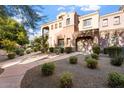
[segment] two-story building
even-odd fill
[[[54,47],[58,46],[63,47],[72,47],[73,49],[73,50],[86,52],[89,53],[93,50],[92,49],[93,44],[99,44],[102,48],[118,44],[118,46],[124,46],[124,9],[122,6],[119,11],[101,16],[99,15],[99,11],[85,15],[78,15],[76,12],[68,13],[63,12],[58,15],[57,14],[56,20],[42,25],[41,29],[43,34],[47,33],[49,37],[48,41],[49,43],[49,47]]]

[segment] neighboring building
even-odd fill
[[[42,25],[41,30],[42,28],[42,34],[48,34],[49,38],[48,43],[49,41],[49,47],[54,47],[58,46],[63,47],[71,47],[75,50],[78,51],[82,51],[87,53],[91,53],[93,44],[97,44],[101,46],[101,48],[103,48],[109,46],[116,45],[120,46],[124,46],[124,11],[124,7],[121,6],[120,10],[117,12],[109,14],[102,16],[99,15],[99,11],[97,11],[93,13],[85,15],[79,16],[76,12],[68,13],[63,12],[58,15],[56,20],[52,22],[47,23]]]

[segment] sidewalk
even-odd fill
[[[0,76],[0,87],[3,88],[19,88],[20,86],[21,81],[23,78],[23,77],[27,70],[31,69],[31,68],[44,63],[48,62],[55,61],[67,58],[71,56],[77,55],[81,53],[80,52],[77,52],[69,54],[51,55],[46,55],[48,54],[44,55],[30,56],[29,57],[25,59],[21,59],[21,57],[19,60],[15,60],[12,62],[8,62],[7,64],[2,64],[2,68],[6,69],[4,71]],[[9,63],[9,66],[8,64]]]

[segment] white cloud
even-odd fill
[[[100,6],[96,5],[83,5],[78,7],[81,7],[80,10],[85,11],[95,11],[100,9]]]
[[[65,10],[65,7],[61,7],[63,6],[60,7],[56,10],[60,11]]]
[[[69,8],[71,12],[75,11],[76,7],[74,6],[70,6]]]

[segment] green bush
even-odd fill
[[[29,54],[33,51],[31,50],[33,49],[29,48],[27,50],[26,48],[26,53]]]
[[[59,47],[55,47],[54,52],[58,55],[60,52],[60,48]]]
[[[98,54],[95,53],[91,54],[91,56],[92,58],[97,60],[99,58]]]
[[[104,54],[108,54],[108,48],[104,48],[103,51]]]
[[[16,47],[17,47],[17,43],[15,41],[11,41],[7,39],[3,40],[1,42],[3,46],[3,48],[8,52],[6,53],[10,53],[14,51],[15,51]]]
[[[49,50],[52,54],[54,51],[54,47],[50,47]]]
[[[76,56],[71,56],[69,59],[70,64],[77,64],[78,59],[77,58]]]
[[[60,47],[60,53],[64,53],[64,48],[62,47]]]
[[[16,54],[21,56],[24,55],[24,49],[22,48],[18,48],[15,50]]]
[[[65,88],[71,88],[73,86],[72,75],[71,73],[67,72],[66,72],[62,74],[60,78],[60,87]]]
[[[46,76],[52,75],[54,72],[55,68],[55,64],[53,63],[45,63],[44,65],[43,63],[41,70],[42,70],[42,74]]]
[[[95,53],[99,55],[100,51],[100,47],[96,45],[92,47],[93,53]]]
[[[65,52],[67,53],[71,53],[72,51],[72,47],[65,47]]]
[[[35,52],[39,51],[37,47],[34,47],[33,50]]]
[[[7,55],[9,59],[14,59],[16,55],[14,52],[12,53],[8,53],[8,55]]]
[[[121,47],[113,46],[109,47],[108,48],[108,53],[110,57],[115,57],[121,55],[122,49]]]
[[[118,72],[113,72],[109,74],[108,77],[108,84],[109,86],[114,88],[117,87],[117,88],[120,87],[124,87],[124,75],[122,74],[116,73]]]
[[[83,60],[88,61],[86,60],[92,57],[88,55],[84,57],[86,58]]]
[[[122,56],[118,56],[111,59],[111,64],[117,66],[121,66],[124,60],[124,57]]]
[[[98,62],[97,60],[92,58],[88,58],[86,61],[87,65],[87,67],[93,69],[97,68]]]

